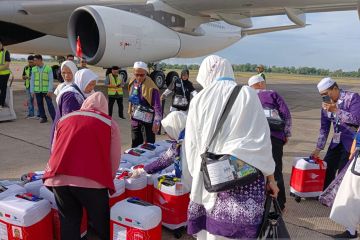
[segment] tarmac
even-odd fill
[[[17,117],[16,121],[0,122],[0,179],[18,179],[22,174],[37,170],[43,170],[49,157],[49,137],[51,122],[40,124],[38,120],[30,119],[25,119],[26,113],[26,96],[22,80],[16,80],[12,87],[14,94],[14,104]],[[284,98],[291,111],[293,121],[292,136],[289,142],[284,148],[284,158],[283,156],[285,182],[289,183],[293,159],[297,157],[307,157],[314,148],[317,140],[320,123],[320,115],[321,99],[316,88],[316,81],[312,80],[301,81],[297,80],[279,80],[268,78],[268,88],[275,90]],[[295,202],[293,198],[289,196],[289,188],[287,185],[287,210],[283,216],[292,239],[331,239],[330,236],[344,231],[343,227],[335,223],[328,218],[330,209],[322,205],[317,200],[303,200],[299,203]],[[120,126],[122,141],[122,150],[130,147],[131,141],[129,116],[124,120],[117,117],[117,105],[115,104],[113,114]],[[339,81],[340,88],[360,92],[359,82],[355,80]],[[163,239],[176,239],[171,231],[163,229]],[[195,239],[191,236],[187,235],[184,229],[182,239]],[[245,83],[246,79],[238,79],[238,83]],[[127,97],[124,97],[124,106],[127,106]],[[160,135],[156,139],[164,139],[166,136]],[[104,87],[98,87],[98,90],[104,90]],[[322,151],[321,156],[324,156],[326,151]],[[168,111],[168,105],[165,110]]]

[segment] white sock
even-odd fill
[[[348,227],[346,229],[351,235],[355,235],[356,230],[354,228]]]

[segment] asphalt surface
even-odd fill
[[[29,119],[25,119],[27,109],[25,105],[26,97],[25,93],[23,89],[23,84],[19,81],[15,81],[13,85],[14,95],[14,105],[18,120],[5,122],[0,122],[0,179],[11,179],[18,178],[23,174],[32,171],[45,169],[44,168],[49,156],[49,137],[51,122],[40,124],[38,120]],[[316,141],[320,124],[320,113],[321,99],[317,92],[315,81],[303,81],[293,80],[289,81],[272,79],[268,79],[268,88],[275,90],[283,96],[291,111],[293,119],[293,123],[292,136],[289,142],[284,148],[284,168],[285,182],[289,184],[290,173],[294,157],[308,156],[315,146]],[[331,235],[344,231],[343,227],[334,223],[328,217],[331,210],[315,200],[304,200],[298,203],[287,193],[287,202],[286,206],[287,210],[284,216],[286,224],[292,238],[297,239],[330,239]],[[116,117],[117,107],[115,103],[114,110],[114,116],[120,126],[122,139],[122,148],[125,149],[129,147],[131,142],[129,118],[123,120]],[[358,81],[339,82],[342,88],[360,92]],[[174,239],[173,232],[163,229],[163,239]],[[181,239],[192,239],[194,237],[187,235],[184,230]],[[124,101],[124,106],[127,106],[127,99],[125,96]],[[245,83],[245,79],[239,79],[238,82]],[[324,150],[321,155],[324,156],[325,152]],[[158,138],[164,138],[163,135]]]

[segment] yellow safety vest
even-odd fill
[[[45,65],[43,66],[43,70],[44,71],[40,72],[38,67],[36,66],[32,68],[32,75],[34,75],[34,92],[37,93],[41,93],[39,92],[46,93],[49,91],[49,73],[53,74],[52,73],[52,68],[46,65]]]
[[[3,65],[5,65],[5,57],[7,50],[5,49],[2,50],[4,51],[0,51],[0,66]],[[10,69],[8,69],[0,71],[0,75],[7,75],[11,73]]]
[[[32,67],[28,66],[26,66],[25,69],[25,76],[29,77],[25,80],[25,85],[26,89],[30,88],[30,71]]]
[[[117,94],[116,93],[121,96],[123,96],[123,88],[121,87],[112,88],[108,87],[108,94],[109,96],[113,96]],[[117,78],[115,78],[112,73],[108,74],[109,79],[110,81],[110,85],[119,85],[122,81],[122,79],[120,79],[120,75],[119,74]]]

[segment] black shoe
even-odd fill
[[[47,119],[45,118],[41,118],[40,123],[46,123],[47,121]]]
[[[118,117],[120,118],[123,119],[127,119],[123,116]]]
[[[339,234],[333,235],[333,238],[336,239],[354,239],[358,237],[358,235],[357,230],[354,235],[350,234],[350,232],[346,230],[345,232]]]

